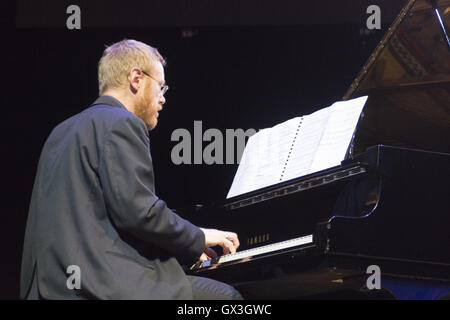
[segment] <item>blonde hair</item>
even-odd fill
[[[152,70],[156,63],[160,62],[163,66],[167,63],[160,54],[157,49],[139,41],[125,39],[125,40],[118,42],[106,47],[98,64],[98,72],[99,94],[101,96],[106,89],[115,88],[119,88],[125,85],[129,74],[133,67],[138,67],[145,71],[149,72]]]

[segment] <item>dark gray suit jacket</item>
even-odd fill
[[[104,96],[97,99],[91,107],[59,124],[51,133],[42,150],[30,204],[23,251],[21,277],[21,298],[74,299],[92,298],[111,299],[192,299],[192,287],[175,256],[196,261],[204,250],[205,238],[201,230],[172,211],[155,195],[152,161],[150,153],[148,131],[143,121],[130,112],[117,100],[111,97]],[[70,265],[79,266],[81,273],[81,289],[71,289],[67,285],[67,279],[72,275],[66,271]]]

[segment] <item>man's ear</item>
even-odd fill
[[[130,90],[134,93],[136,93],[142,85],[142,72],[139,68],[135,67],[133,67],[128,76],[128,78],[130,86]]]

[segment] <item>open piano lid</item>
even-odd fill
[[[364,110],[364,114],[354,135],[352,155],[365,151],[367,147],[378,144],[407,147],[450,153],[450,52],[442,29],[436,14],[428,0],[409,0],[378,45],[342,99],[346,100],[365,95],[370,95]],[[437,1],[437,7],[448,32],[450,24],[450,0]]]

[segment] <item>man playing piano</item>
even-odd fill
[[[241,295],[231,286],[214,280],[186,275],[178,262],[193,263],[198,260],[207,260],[211,254],[210,246],[220,245],[225,253],[235,253],[240,241],[235,233],[197,227],[172,211],[155,194],[153,169],[149,146],[148,131],[157,125],[159,112],[165,103],[164,94],[168,88],[165,84],[164,69],[165,61],[155,48],[134,40],[124,40],[106,48],[99,62],[98,71],[100,96],[91,107],[59,124],[52,132],[44,145],[40,158],[29,211],[23,251],[21,278],[21,299],[242,299]]]

